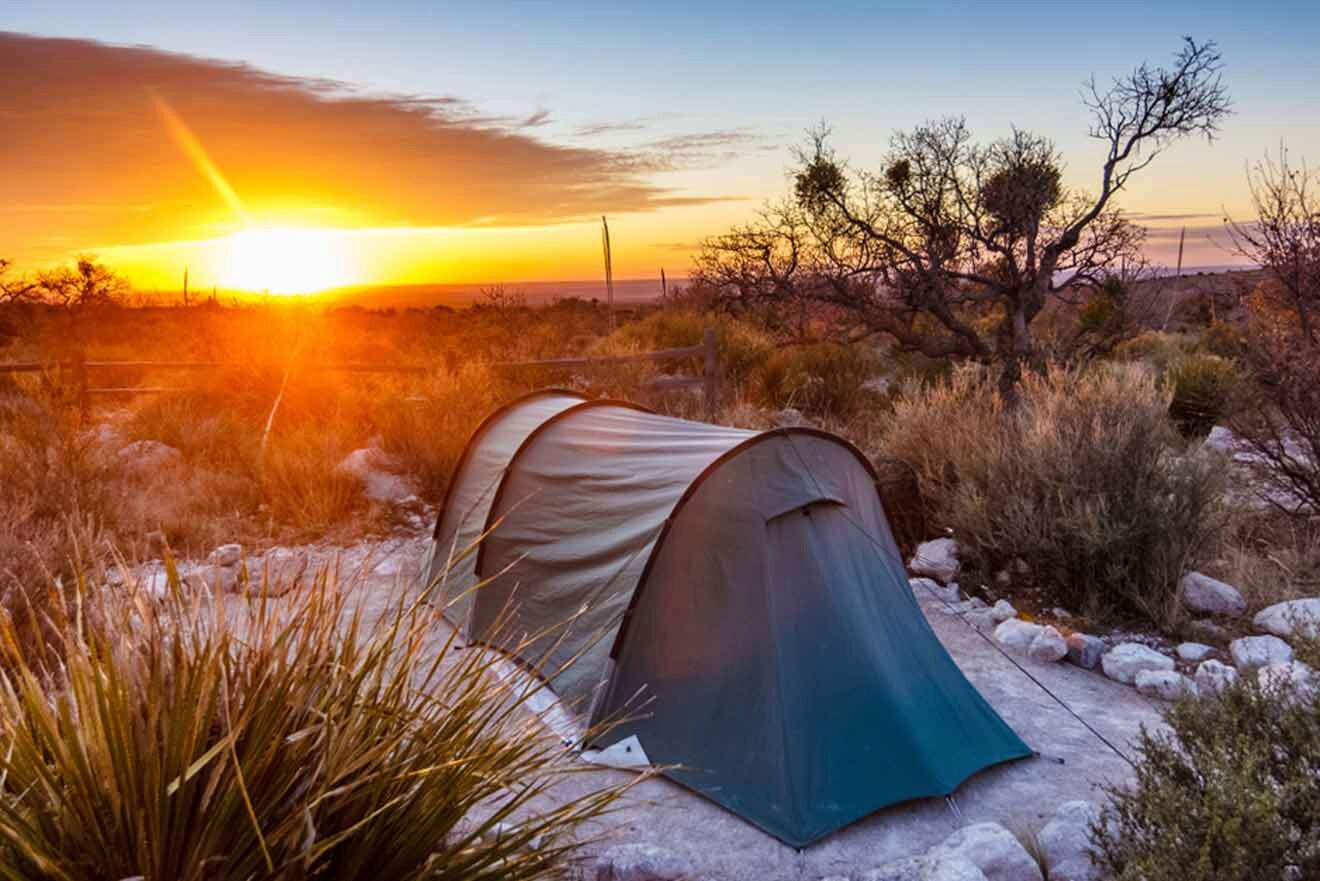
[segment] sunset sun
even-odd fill
[[[256,227],[236,232],[223,241],[221,284],[230,288],[284,295],[314,293],[351,283],[353,279],[352,265],[342,235],[329,230],[289,227]]]

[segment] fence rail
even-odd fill
[[[713,421],[718,409],[719,376],[717,347],[714,331],[707,329],[700,345],[647,352],[598,357],[558,358],[516,362],[493,362],[490,366],[499,369],[547,368],[552,369],[588,369],[617,364],[646,362],[660,363],[701,358],[701,376],[664,376],[656,378],[650,385],[653,389],[662,390],[700,386],[703,392],[706,418]],[[155,386],[92,387],[88,381],[89,372],[103,370],[182,371],[220,370],[245,366],[243,362],[215,361],[93,361],[75,358],[60,361],[0,363],[0,374],[58,372],[71,376],[84,412],[88,409],[88,399],[94,395],[124,396],[178,392],[178,388]],[[425,374],[435,368],[426,365],[406,364],[373,364],[352,362],[302,364],[301,370],[361,373]]]

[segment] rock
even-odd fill
[[[1214,426],[1211,430],[1203,443],[1204,447],[1226,455],[1232,456],[1236,452],[1240,442],[1231,430],[1223,426]]]
[[[925,597],[933,597],[944,603],[959,603],[960,589],[956,582],[943,587],[939,582],[927,577],[910,578],[910,585],[915,595],[919,600]]]
[[[1293,651],[1287,643],[1274,635],[1244,637],[1233,641],[1229,648],[1234,664],[1240,672],[1247,672],[1253,669],[1274,664],[1285,664],[1292,660]]]
[[[958,857],[975,865],[988,881],[1041,881],[1042,876],[1038,865],[1014,835],[998,823],[986,822],[968,826],[955,832],[927,855],[932,862]]]
[[[991,608],[991,614],[997,623],[998,623],[1017,617],[1017,610],[1007,600],[999,599]]]
[[[779,427],[795,427],[804,425],[806,421],[800,411],[794,408],[783,408],[774,415],[775,424]]]
[[[413,501],[416,497],[409,482],[404,477],[392,472],[397,463],[379,448],[367,447],[350,452],[336,467],[337,472],[354,477],[362,486],[365,495],[374,501],[395,504]]]
[[[1287,601],[1272,605],[1260,611],[1253,620],[1253,624],[1256,629],[1278,637],[1287,638],[1298,634],[1310,638],[1320,637],[1320,597]]]
[[[1046,626],[1035,637],[1030,644],[1027,651],[1028,657],[1035,661],[1042,663],[1053,663],[1063,659],[1068,653],[1067,643],[1057,629],[1052,626]]]
[[[219,567],[230,567],[238,565],[242,561],[243,549],[240,544],[232,543],[216,547],[208,556],[207,561],[211,565]]]
[[[975,864],[966,859],[955,857],[931,860],[926,866],[921,881],[988,881],[987,875]]]
[[[1007,570],[1001,570],[994,574],[994,580],[996,584],[1001,587],[1006,587],[1011,584],[1012,576]]]
[[[599,855],[596,860],[596,881],[686,881],[694,876],[694,868],[688,860],[666,849],[646,844],[626,844],[610,848]]]
[[[1066,638],[1067,658],[1070,663],[1085,669],[1093,669],[1100,663],[1101,659],[1107,648],[1106,642],[1097,637],[1082,633],[1073,633]]]
[[[1245,600],[1236,588],[1198,572],[1190,572],[1181,579],[1180,584],[1184,606],[1193,612],[1207,614],[1241,615],[1246,611],[1247,605]]]
[[[1061,621],[1066,621],[1072,619],[1072,614],[1061,607],[1055,607],[1051,609],[1051,614]]]
[[[992,610],[988,608],[979,608],[970,611],[964,615],[966,620],[979,630],[984,631],[994,629],[1000,622],[996,620]]]
[[[1191,679],[1178,672],[1170,670],[1141,670],[1136,675],[1134,684],[1141,695],[1168,701],[1173,701],[1196,694],[1196,685]]]
[[[1299,697],[1309,695],[1313,689],[1313,670],[1303,662],[1293,661],[1288,663],[1273,664],[1261,667],[1257,671],[1257,680],[1261,688],[1273,692],[1284,693]]]
[[[1060,806],[1052,818],[1039,832],[1037,838],[1046,860],[1050,881],[1100,881],[1100,871],[1091,861],[1091,826],[1100,819],[1101,809],[1092,802],[1079,800],[1067,802]]]
[[[1002,622],[995,628],[994,635],[995,640],[1004,648],[1025,653],[1029,650],[1034,640],[1046,629],[1040,625],[1014,618]]]
[[[149,472],[173,467],[182,463],[182,453],[176,448],[155,440],[142,440],[128,444],[120,449],[117,454],[121,465],[134,471]]]
[[[892,861],[877,868],[862,872],[855,876],[855,881],[924,881],[930,862],[923,856],[904,858]]]
[[[1200,696],[1210,696],[1218,694],[1231,685],[1237,682],[1239,678],[1239,673],[1235,668],[1216,660],[1211,659],[1203,662],[1198,666],[1195,675],[1195,683]]]
[[[295,586],[306,574],[310,565],[310,556],[307,551],[292,548],[274,547],[267,551],[261,558],[259,568],[255,564],[253,579],[264,578],[267,589],[281,594]]]
[[[941,538],[920,544],[915,555],[909,563],[909,569],[914,573],[921,576],[929,576],[947,584],[956,577],[960,566],[957,557],[957,544],[952,538]]]
[[[1104,674],[1108,677],[1125,684],[1134,684],[1137,674],[1144,670],[1173,670],[1175,665],[1173,659],[1139,643],[1127,642],[1114,647],[1102,657],[1101,663]]]
[[[1221,645],[1228,642],[1230,636],[1227,630],[1216,622],[1206,619],[1198,619],[1190,622],[1185,628],[1186,634],[1189,638],[1202,642]]]
[[[1191,663],[1197,663],[1203,660],[1214,651],[1213,647],[1205,644],[1193,642],[1184,642],[1177,646],[1176,652],[1181,660]]]

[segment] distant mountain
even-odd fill
[[[457,307],[469,305],[480,297],[482,290],[493,286],[489,284],[414,284],[363,286],[338,289],[319,295],[318,300],[339,305],[358,305],[370,308],[405,308],[444,305]],[[504,284],[505,293],[522,292],[529,305],[541,305],[559,299],[574,297],[589,300],[594,298],[604,302],[607,295],[604,281],[547,281]],[[614,280],[615,302],[620,303],[650,302],[658,299],[662,292],[659,278]],[[684,283],[685,279],[669,279],[670,290]]]

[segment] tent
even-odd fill
[[[601,759],[668,766],[667,775],[795,847],[806,845],[882,807],[915,798],[949,794],[976,771],[1031,752],[972,686],[936,639],[918,606],[885,518],[869,461],[846,440],[810,427],[781,428],[761,433],[671,418],[619,400],[590,400],[570,390],[545,390],[521,398],[490,415],[476,430],[456,468],[436,528],[426,577],[468,639],[496,644],[538,668],[559,698],[593,727],[605,720],[622,720],[585,746]]]

